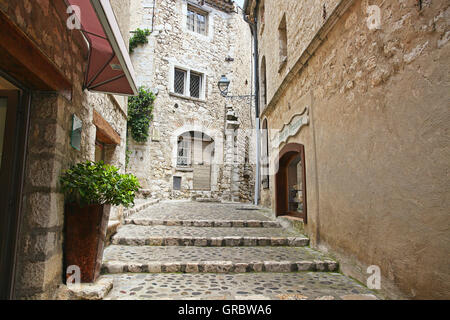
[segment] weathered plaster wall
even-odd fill
[[[294,79],[272,110],[267,113],[270,129],[279,129],[310,101],[311,124],[287,142],[304,143],[306,149],[307,193],[309,222],[306,228],[314,246],[334,251],[341,261],[343,271],[365,283],[367,265],[379,265],[382,275],[382,292],[393,298],[431,298],[446,299],[450,297],[448,257],[450,252],[449,225],[449,196],[450,185],[448,177],[450,101],[448,76],[450,59],[449,34],[450,9],[448,1],[424,1],[424,7],[420,12],[414,0],[398,1],[370,1],[370,5],[379,5],[382,15],[381,30],[369,30],[367,26],[367,1],[356,1],[340,19],[306,66]],[[261,52],[267,56],[269,68],[274,68],[271,56],[277,54],[266,46],[271,40],[269,33],[266,40],[263,35]],[[274,92],[278,87],[273,79],[269,84],[269,92]],[[271,176],[272,201],[275,195],[274,184]],[[296,1],[282,1],[286,6],[295,5]],[[277,157],[277,150],[271,150],[271,157]],[[274,12],[271,16],[282,15]],[[265,32],[271,28],[267,24]]]
[[[260,52],[260,63],[265,53],[269,52],[271,53],[266,55],[267,73],[268,77],[267,96],[269,102],[287,74],[292,68],[324,22],[324,6],[327,17],[329,16],[339,2],[339,0],[329,0],[321,1],[309,0],[303,1],[289,0],[277,1],[265,0],[259,2],[264,3],[265,12],[264,23],[258,23],[258,32]],[[282,18],[286,13],[286,25],[288,36],[287,48],[288,54],[288,58],[286,66],[280,70],[279,67],[279,44],[278,29]],[[262,111],[264,106],[260,106]]]
[[[153,134],[147,143],[139,144],[130,139],[130,148],[132,152],[129,170],[138,176],[144,188],[150,189],[153,197],[172,198],[184,198],[193,196],[220,197],[244,201],[251,200],[253,187],[250,179],[243,179],[243,166],[232,164],[234,158],[242,165],[246,137],[250,139],[250,159],[254,159],[254,139],[252,129],[250,99],[227,100],[220,95],[217,84],[222,74],[226,74],[233,84],[230,88],[230,94],[251,94],[251,37],[249,28],[242,19],[242,14],[228,14],[206,5],[210,17],[209,32],[206,37],[186,30],[186,1],[178,0],[163,1],[157,0],[155,9],[154,30],[149,39],[149,44],[137,48],[132,56],[138,75],[138,83],[158,92],[154,110],[154,120],[151,126]],[[176,169],[176,155],[177,135],[194,129],[208,133],[216,142],[217,146],[215,156],[216,163],[213,167],[211,192],[191,192],[194,174]],[[192,99],[180,97],[171,94],[172,71],[175,65],[204,73],[206,77],[206,91],[204,99]],[[132,28],[151,29],[153,16],[153,1],[132,0]],[[237,146],[234,151],[226,152],[227,131],[225,132],[225,118],[226,106],[232,106],[240,122],[237,138]],[[182,176],[182,192],[172,191],[173,176]],[[233,170],[234,172],[234,196],[231,189]],[[226,57],[234,57],[234,62],[225,62]],[[238,41],[237,35],[242,36]]]
[[[113,96],[82,91],[85,65],[87,61],[87,49],[78,31],[70,31],[66,26],[67,15],[64,1],[18,1],[14,2],[1,0],[0,8],[60,70],[73,85],[72,100],[68,100],[61,95],[54,93],[33,92],[25,178],[25,186],[23,202],[23,220],[21,226],[18,254],[15,295],[17,299],[56,299],[57,289],[63,282],[63,239],[64,217],[64,197],[59,190],[59,176],[63,170],[80,161],[95,160],[95,141],[96,129],[93,123],[93,109],[97,110],[122,137],[121,145],[108,151],[107,159],[124,171],[125,162],[126,106],[124,98],[119,103]],[[83,121],[83,126],[80,152],[70,147],[70,135],[73,113]],[[127,1],[114,0],[112,3],[122,28],[127,28],[126,20],[128,7]],[[112,217],[120,215],[122,209],[116,208],[112,213]],[[129,32],[122,29],[124,36]]]

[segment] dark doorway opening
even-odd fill
[[[291,216],[301,218],[303,219],[304,223],[307,223],[307,210],[306,187],[306,175],[305,156],[304,145],[292,143],[285,146],[281,151],[279,157],[278,170],[275,177],[276,189],[276,194],[275,198],[276,206],[276,216]]]
[[[21,204],[23,189],[23,185],[29,116],[30,96],[29,91],[26,90],[5,74],[0,71],[0,158],[0,300],[9,299],[13,299],[16,257],[18,239],[21,216]]]

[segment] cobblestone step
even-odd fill
[[[114,280],[114,287],[105,300],[239,300],[353,300],[358,299],[373,300],[378,298],[373,292],[353,280],[338,273],[310,272],[299,272],[295,273],[256,273],[234,274],[175,274],[136,274],[104,275]]]
[[[277,247],[229,247],[225,248],[175,247],[110,246],[105,250],[102,271],[106,273],[125,273],[129,272],[136,273],[176,273],[180,272],[187,273],[227,273],[234,272],[238,273],[251,272],[285,272],[308,271],[338,271],[338,264],[328,257],[309,248]]]
[[[224,228],[190,227],[148,226],[126,225],[120,228],[112,240],[112,244],[117,245],[128,245],[137,246],[141,245],[160,246],[191,246],[210,247],[241,246],[283,246],[300,247],[309,245],[309,239],[302,235],[297,233],[287,231],[281,228]]]
[[[161,201],[161,202],[133,215],[130,219],[134,220],[165,221],[226,221],[268,221],[272,220],[261,213],[264,212],[252,205],[247,204],[217,203],[212,204],[206,203],[199,203],[187,201]],[[276,219],[271,221],[277,223]]]
[[[146,218],[133,218],[125,219],[125,224],[131,224],[145,226],[174,226],[197,227],[226,227],[237,228],[241,227],[252,228],[281,228],[281,224],[279,222],[275,221],[241,220],[176,220],[161,220]]]

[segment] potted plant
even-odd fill
[[[129,207],[134,205],[135,193],[140,187],[137,177],[127,174],[120,174],[118,168],[101,162],[89,162],[80,163],[65,171],[60,178],[61,188],[66,200],[65,211],[65,236],[64,251],[65,269],[69,266],[79,266],[81,273],[81,283],[94,283],[100,274],[104,246],[111,205]]]

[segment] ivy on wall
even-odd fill
[[[147,38],[151,33],[149,29],[146,29],[142,30],[138,28],[137,30],[133,32],[133,36],[130,39],[129,45],[129,49],[130,53],[134,51],[134,49],[138,47],[139,45],[143,45],[148,43],[148,39]]]
[[[155,96],[150,90],[144,87],[139,87],[139,96],[130,97],[128,104],[128,128],[131,133],[132,138],[137,142],[146,142],[149,136],[149,130],[150,124],[153,119],[153,112]]]

